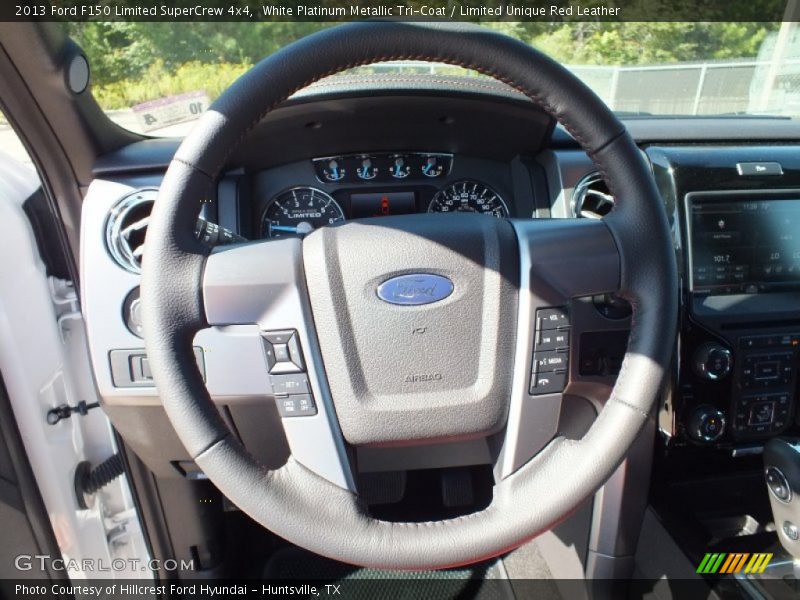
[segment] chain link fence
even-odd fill
[[[713,61],[659,65],[625,66],[567,66],[570,70],[598,94],[612,109],[621,113],[672,115],[767,114],[800,117],[800,58],[791,58],[778,63],[762,60]],[[367,67],[371,72],[396,73],[454,74],[454,67],[420,62],[391,62]]]
[[[682,115],[712,115],[750,113],[775,114],[789,116],[800,116],[800,59],[790,59],[777,64],[767,61],[727,61],[648,66],[598,67],[574,66],[569,68],[593,89],[614,111],[632,113]]]

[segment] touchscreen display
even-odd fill
[[[772,292],[800,289],[800,198],[788,199],[734,199],[720,197],[712,199],[692,199],[690,213],[693,291],[702,293],[725,294]]]

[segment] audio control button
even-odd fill
[[[701,378],[711,381],[721,380],[728,375],[732,367],[732,354],[728,349],[717,343],[706,343],[699,347],[694,355],[693,362],[694,371]]]

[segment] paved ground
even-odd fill
[[[30,164],[30,160],[23,146],[10,126],[5,123],[0,122],[0,150],[6,154],[11,156],[18,161],[26,164]]]
[[[24,147],[13,130],[4,120],[0,119],[0,151],[11,156],[22,163],[32,164]],[[106,113],[113,121],[130,130],[141,133],[141,130],[133,112],[129,110],[123,111],[110,111]],[[149,132],[148,135],[162,137],[183,137],[190,131],[194,123],[188,122]]]

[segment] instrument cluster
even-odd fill
[[[318,182],[328,188],[335,186],[335,190],[326,191],[317,186],[299,185],[286,188],[269,199],[261,217],[261,236],[273,238],[303,236],[318,228],[346,220],[418,213],[445,213],[468,212],[500,218],[509,218],[510,214],[507,204],[500,194],[484,182],[470,178],[451,178],[454,162],[453,154],[429,152],[385,153],[357,154],[316,158],[311,161]]]

